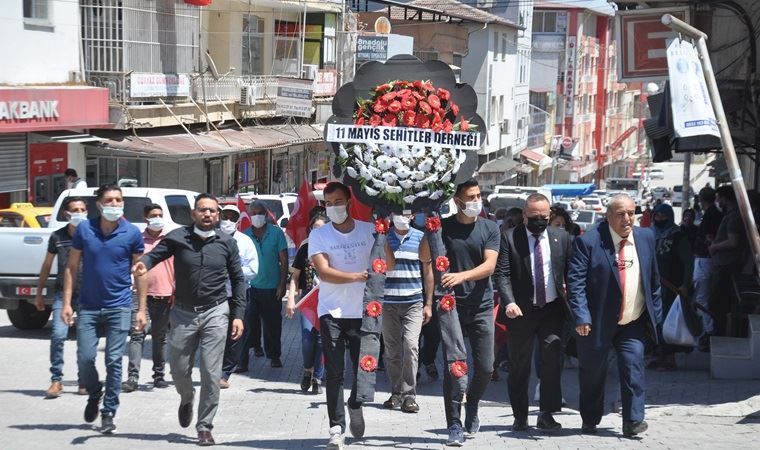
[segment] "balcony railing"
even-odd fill
[[[550,114],[532,105],[529,105],[530,109],[529,117],[530,117],[527,140],[527,144],[528,148],[533,148],[545,145],[546,141],[546,134],[549,126]]]
[[[215,81],[210,75],[203,75],[204,80],[200,77],[194,78],[191,82],[191,90],[192,94],[195,99],[203,99],[203,83],[205,80],[206,88],[206,96],[209,101],[219,100],[224,101],[234,101],[241,102],[244,87],[248,87],[250,93],[244,103],[248,100],[261,101],[268,99],[274,100],[277,95],[277,76],[266,75],[225,77]]]

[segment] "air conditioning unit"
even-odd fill
[[[524,119],[519,119],[517,122],[517,128],[518,130],[522,130],[524,127]]]
[[[510,125],[509,120],[510,119],[504,119],[500,125],[500,127],[502,134],[508,134],[510,130],[509,125]]]
[[[240,106],[254,106],[256,103],[256,98],[261,96],[260,90],[263,88],[260,86],[244,85],[241,87],[240,102]]]
[[[304,64],[303,67],[302,78],[305,79],[315,80],[317,77],[319,66],[317,65],[308,65]]]

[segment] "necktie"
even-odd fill
[[[546,289],[544,275],[544,264],[541,243],[541,234],[534,234],[535,241],[534,252],[534,281],[536,288],[536,304],[539,308],[545,306],[546,302]]]
[[[618,256],[618,265],[619,275],[621,290],[621,303],[619,317],[619,321],[622,320],[625,309],[626,292],[625,285],[625,271],[626,267],[625,254],[625,246],[628,242],[627,239],[622,239],[619,245]]]

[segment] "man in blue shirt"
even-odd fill
[[[82,268],[77,327],[77,356],[81,383],[86,387],[89,396],[84,413],[85,422],[91,423],[97,418],[99,405],[103,394],[103,385],[100,381],[95,364],[98,342],[98,328],[103,329],[106,337],[105,363],[107,372],[102,413],[101,433],[110,434],[115,430],[114,417],[119,404],[119,394],[121,390],[122,360],[131,323],[132,288],[131,267],[144,252],[144,243],[139,229],[123,218],[125,204],[119,186],[105,184],[98,189],[96,203],[101,215],[86,221],[77,227],[72,239],[72,246],[64,275],[63,306],[60,316],[65,324],[73,326],[72,294],[81,259]],[[146,322],[146,278],[137,278],[136,284],[139,302],[135,323],[138,330],[142,329]]]
[[[259,270],[256,277],[251,282],[249,301],[245,316],[245,328],[238,372],[247,370],[249,361],[249,348],[257,346],[263,325],[265,355],[271,362],[272,367],[282,367],[281,359],[282,302],[289,269],[286,238],[282,230],[267,221],[268,209],[262,201],[255,201],[250,208],[252,227],[244,231],[253,241],[257,249],[259,264]]]

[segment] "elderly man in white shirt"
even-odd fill
[[[240,212],[237,206],[233,205],[225,205],[221,211],[221,220],[219,226],[221,231],[232,236],[235,240],[238,246],[242,271],[247,282],[256,277],[259,267],[258,254],[255,245],[250,237],[236,229],[240,218]],[[230,336],[231,328],[226,342],[222,370],[222,375],[219,381],[220,388],[224,389],[229,388],[229,378],[236,369],[238,358],[238,347],[240,340],[232,340]],[[228,298],[232,296],[231,284],[228,280],[227,285],[227,290]]]

